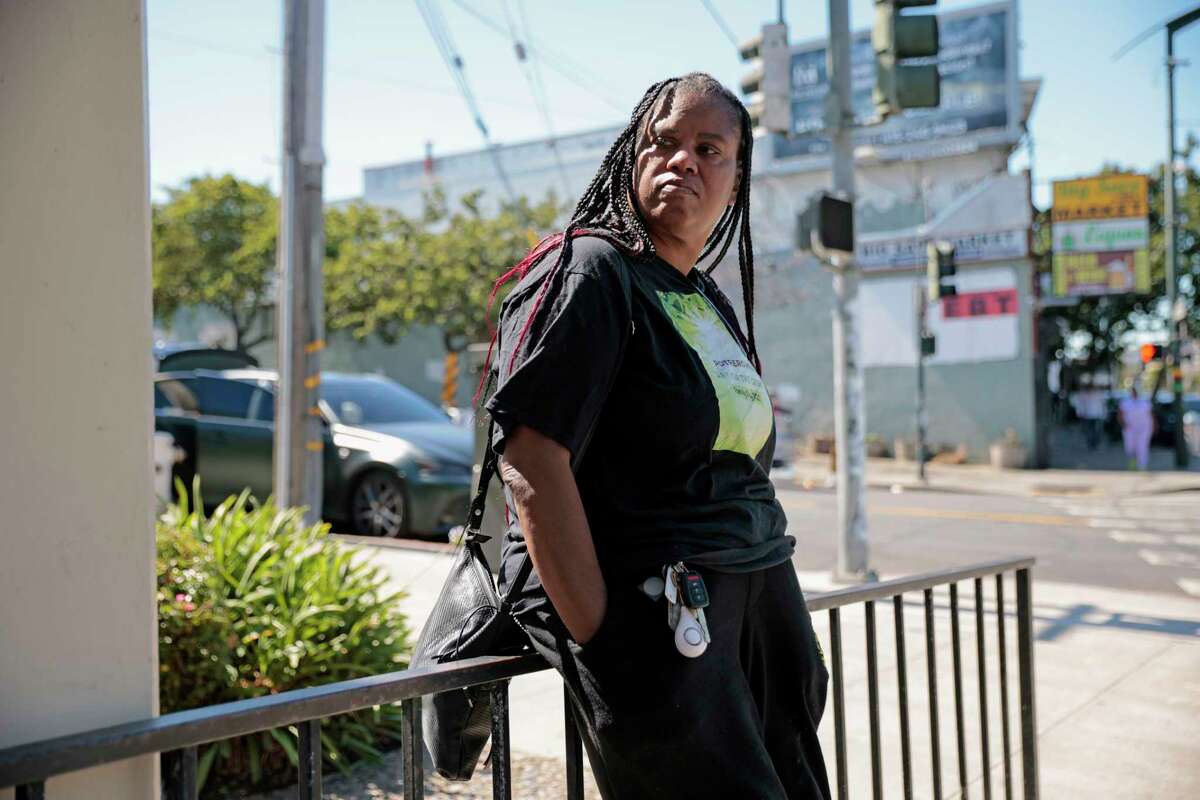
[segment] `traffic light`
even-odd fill
[[[1160,360],[1163,356],[1163,346],[1159,344],[1146,343],[1140,346],[1140,357],[1143,364],[1147,364],[1156,360]]]
[[[747,98],[747,104],[754,127],[777,133],[788,133],[791,129],[791,59],[788,41],[788,26],[784,23],[764,24],[760,35],[743,44],[739,49],[742,60],[751,63],[751,71],[739,82],[743,93]]]
[[[929,242],[927,249],[928,259],[927,267],[928,295],[929,302],[935,302],[943,297],[956,295],[957,291],[953,281],[956,273],[955,254],[955,247],[950,243],[945,241]]]
[[[908,108],[931,108],[940,105],[940,79],[936,62],[939,48],[938,22],[935,14],[909,15],[902,13],[905,8],[934,5],[937,0],[875,0],[876,17],[872,32],[872,42],[876,57],[876,80],[873,97],[877,113],[884,118]],[[910,59],[923,59],[923,63],[902,63]]]
[[[803,251],[814,251],[818,256],[824,258],[830,250],[837,254],[854,253],[853,206],[851,202],[832,194],[823,192],[814,197],[806,209],[798,216],[796,248]]]

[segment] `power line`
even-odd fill
[[[710,0],[701,0],[701,2],[715,22],[727,38],[736,49],[740,48],[740,44],[736,36],[730,27],[723,18]]]
[[[627,106],[614,99],[599,88],[604,85],[603,79],[593,74],[588,74],[588,70],[565,54],[530,41],[526,43],[529,50],[543,59],[547,66],[569,81],[597,97],[618,111],[627,112]],[[485,26],[502,35],[507,36],[504,24],[480,12],[463,0],[451,0],[455,5]]]
[[[417,0],[417,5],[442,58],[453,77],[492,158],[496,172],[510,201],[515,200],[515,195],[508,177],[503,167],[497,148],[491,137],[480,110],[466,78],[463,60],[451,38],[448,27],[435,0]]]
[[[150,30],[149,38],[184,45],[191,48],[229,55],[277,62],[283,55],[281,48],[271,45],[264,45],[259,49],[232,47],[198,38],[167,31]],[[457,87],[451,88],[399,78],[385,73],[369,72],[351,69],[327,67],[325,72],[329,75],[376,85],[445,96],[449,95],[460,96]],[[531,105],[527,101],[495,95],[477,95],[481,101],[520,109],[529,109]],[[603,120],[610,121],[610,117],[602,113],[589,113],[552,107],[553,112],[561,116],[572,116],[595,121]]]
[[[548,101],[537,63],[528,57],[526,46],[522,42],[522,38],[526,43],[531,38],[523,3],[518,0],[518,8],[521,27],[520,32],[510,13],[508,0],[504,0],[502,4],[506,22],[509,28],[516,56],[528,84],[535,103],[542,117],[548,136],[548,142],[553,154],[563,185],[565,199],[569,200],[571,191],[565,167],[562,161],[548,108]]]

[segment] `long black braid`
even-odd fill
[[[627,126],[620,132],[606,154],[595,176],[582,194],[563,232],[543,240],[517,265],[496,282],[493,298],[501,285],[514,276],[522,277],[554,248],[560,249],[554,265],[547,272],[513,353],[514,358],[540,304],[553,285],[562,280],[562,265],[570,261],[573,238],[579,235],[595,235],[634,255],[655,255],[656,249],[636,203],[635,172],[638,147],[654,121],[653,112],[667,108],[677,94],[685,92],[722,99],[737,119],[739,131],[738,184],[735,202],[726,209],[709,235],[699,260],[714,256],[701,271],[706,290],[726,306],[730,304],[710,276],[725,257],[736,236],[746,333],[745,346],[753,365],[761,372],[754,330],[754,271],[750,219],[750,194],[753,133],[749,113],[737,97],[707,73],[694,72],[652,84],[635,107]]]

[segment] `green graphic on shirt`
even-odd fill
[[[685,341],[696,351],[712,383],[718,400],[720,424],[718,435],[713,449],[742,453],[755,458],[766,443],[772,429],[773,414],[765,385],[711,304],[701,295],[658,291],[660,303]]]

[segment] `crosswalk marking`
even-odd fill
[[[1153,566],[1193,567],[1200,566],[1200,555],[1181,551],[1140,549],[1137,553],[1145,562]]]
[[[1167,541],[1163,535],[1153,533],[1135,532],[1116,530],[1110,531],[1110,537],[1115,541],[1125,543],[1159,545],[1166,544]]]
[[[1200,597],[1200,579],[1184,578],[1180,578],[1176,580],[1177,585],[1185,592],[1194,596]]]

